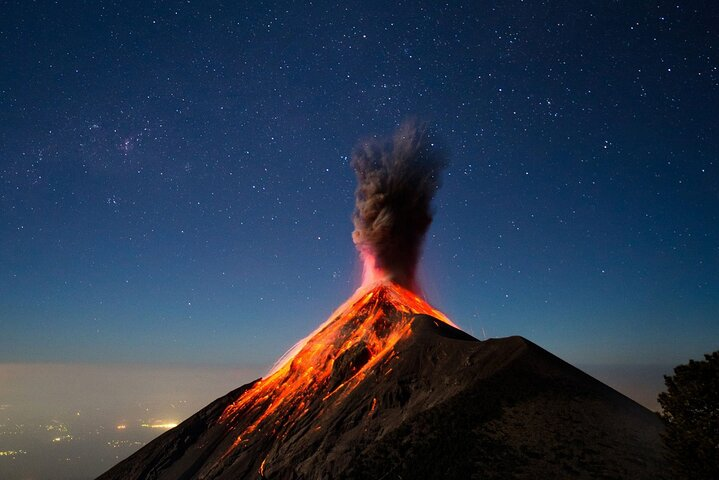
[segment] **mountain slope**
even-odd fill
[[[520,336],[479,341],[429,314],[442,315],[421,302],[412,306],[407,292],[383,286],[355,297],[303,344],[294,358],[271,376],[230,392],[102,475],[101,479],[276,479],[547,478],[662,478],[665,467],[659,435],[663,425],[653,413]]]

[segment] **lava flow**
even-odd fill
[[[328,402],[339,402],[364,379],[368,371],[378,364],[386,364],[382,368],[392,368],[387,364],[396,355],[393,348],[397,341],[409,333],[411,319],[418,314],[426,314],[454,326],[450,320],[415,293],[388,280],[362,287],[321,326],[302,343],[298,349],[267,377],[257,382],[223,412],[219,422],[235,423],[238,419],[245,426],[228,452],[245,442],[249,442],[253,432],[262,432],[281,439],[300,419],[311,411],[319,416]]]

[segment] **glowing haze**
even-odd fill
[[[432,142],[428,124],[407,121],[388,139],[363,141],[354,151],[351,164],[355,171],[358,183],[355,195],[354,228],[353,239],[364,263],[363,285],[372,284],[383,277],[414,291],[418,290],[415,275],[424,237],[432,221],[431,201],[440,185],[440,174],[447,164],[445,156]]]

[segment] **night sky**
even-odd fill
[[[431,121],[451,161],[435,201],[435,220],[426,239],[421,280],[430,301],[477,338],[522,335],[573,363],[622,364],[680,363],[716,349],[719,336],[719,124],[719,8],[712,2],[478,2],[422,3],[358,2],[354,5],[241,2],[5,2],[0,31],[0,362],[115,362],[268,365],[321,322],[359,285],[360,267],[351,238],[355,180],[348,159],[360,139],[388,134],[411,116]]]

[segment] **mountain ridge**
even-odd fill
[[[663,427],[657,415],[523,337],[515,336],[481,341],[434,316],[393,305],[400,300],[382,292],[364,293],[316,332],[286,365],[269,377],[231,391],[103,474],[99,479],[247,479],[480,478],[663,478],[666,466],[659,435]]]

